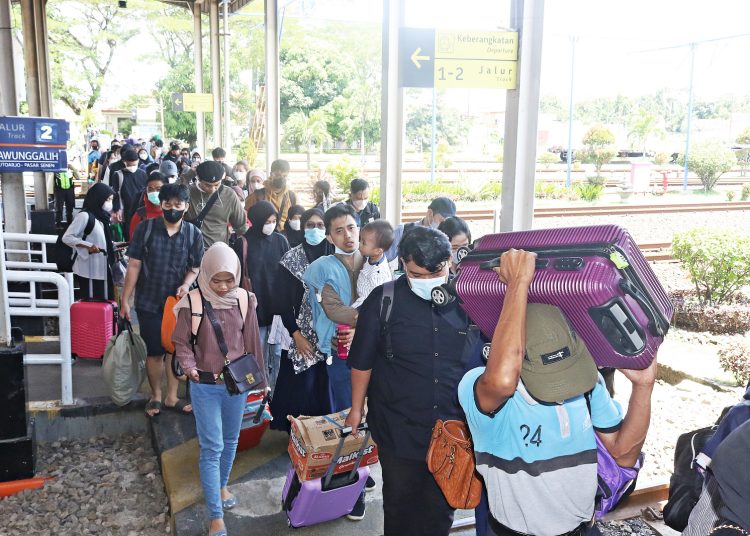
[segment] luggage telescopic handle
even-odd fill
[[[662,325],[660,317],[646,296],[629,280],[624,279],[620,281],[620,286],[623,291],[637,301],[641,306],[649,318],[648,328],[653,336],[662,337],[666,335],[669,325],[665,327]]]
[[[342,432],[342,437],[349,435],[353,432],[353,430],[351,426],[346,426],[348,427],[342,428],[341,434]],[[357,431],[364,431],[369,429],[367,422],[363,422],[357,427]]]
[[[268,391],[261,402],[259,408],[256,413],[253,419],[253,424],[258,424],[260,421],[265,410],[267,406],[271,402],[272,398],[272,391]]]
[[[330,484],[336,464],[344,445],[345,438],[353,432],[352,427],[349,426],[341,429],[341,436],[334,455],[323,477],[322,485],[326,489]],[[357,431],[367,431],[362,444],[358,452],[357,460],[350,474],[352,478],[359,468],[363,454],[370,437],[369,427],[365,421],[357,427]]]

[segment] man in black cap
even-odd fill
[[[207,161],[200,164],[196,169],[198,180],[197,184],[190,185],[190,204],[185,218],[195,224],[203,234],[204,242],[206,249],[216,242],[228,243],[230,234],[228,227],[230,224],[233,231],[240,235],[244,234],[248,228],[247,217],[239,199],[232,189],[222,186],[222,181],[225,175],[224,167],[220,162],[212,161]]]
[[[110,169],[110,185],[115,192],[113,211],[119,212],[119,217],[124,224],[123,232],[126,240],[129,236],[130,221],[138,205],[145,189],[148,178],[145,171],[139,168],[139,157],[136,151],[130,147],[122,151],[121,169],[115,170]]]
[[[450,199],[446,197],[439,197],[432,200],[427,209],[425,216],[420,220],[413,222],[398,225],[394,230],[394,239],[392,245],[385,253],[389,263],[397,259],[398,255],[398,247],[404,235],[410,230],[418,226],[436,229],[443,220],[456,215],[456,207],[454,202]],[[399,262],[399,269],[404,268]]]

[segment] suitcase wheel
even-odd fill
[[[451,293],[442,285],[437,287],[432,290],[431,297],[433,304],[441,307],[449,304],[455,300],[455,296]]]
[[[483,345],[482,352],[482,358],[485,363],[487,362],[490,355],[491,343],[487,343]]]
[[[466,246],[462,246],[457,250],[456,254],[456,258],[459,263],[470,253],[470,248]]]

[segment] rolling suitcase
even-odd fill
[[[536,272],[529,290],[529,302],[553,304],[560,307],[585,343],[599,366],[621,368],[642,369],[650,364],[669,327],[673,311],[672,304],[648,263],[627,231],[615,225],[595,226],[512,232],[484,236],[460,261],[458,274],[453,284],[466,312],[487,337],[492,337],[501,311],[505,289],[492,268],[499,266],[499,255],[511,248],[537,252]]]
[[[253,391],[248,394],[239,436],[237,450],[238,452],[250,449],[256,447],[260,442],[272,418],[268,406],[270,398],[270,394],[265,398],[263,391]]]
[[[71,331],[71,353],[76,357],[84,359],[102,359],[107,345],[111,337],[117,333],[118,319],[119,315],[117,302],[108,300],[79,300],[71,305],[70,313]],[[105,282],[105,297],[107,287]]]
[[[333,476],[333,471],[342,450],[346,436],[351,432],[351,428],[342,429],[337,449],[324,476],[318,479],[300,481],[293,466],[289,469],[282,493],[282,508],[286,512],[289,526],[295,528],[313,525],[339,518],[350,513],[362,493],[370,472],[368,467],[360,467],[364,451],[369,441],[370,433],[365,422],[359,429],[363,430],[367,429],[362,445],[357,455],[357,461],[351,471]]]

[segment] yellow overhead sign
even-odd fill
[[[213,97],[212,93],[183,93],[183,110],[187,112],[213,112]]]
[[[466,31],[402,28],[400,43],[400,86],[405,87],[469,88],[516,89],[517,83],[518,33],[511,31],[502,32],[494,31]]]

